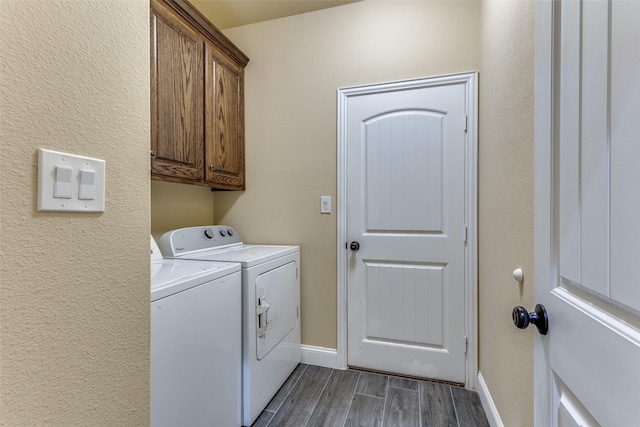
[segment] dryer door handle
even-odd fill
[[[256,308],[256,314],[259,315],[265,314],[269,310],[270,306],[267,300],[263,297],[258,300],[258,305]]]
[[[271,327],[271,323],[268,319],[268,312],[270,305],[264,296],[258,300],[259,305],[256,308],[256,313],[258,317],[257,337],[265,337],[266,333]]]

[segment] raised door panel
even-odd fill
[[[374,233],[392,231],[437,234],[443,234],[442,202],[443,192],[443,173],[441,161],[443,154],[442,138],[444,114],[436,111],[408,109],[374,117],[363,123],[366,141],[367,162],[365,179],[367,207],[366,216],[366,227],[369,232]],[[422,193],[416,194],[415,188],[423,189]]]
[[[224,56],[211,44],[207,44],[206,94],[205,107],[206,112],[205,137],[205,153],[206,163],[205,182],[215,188],[233,190],[243,190],[245,185],[244,158],[244,95],[243,91],[244,75],[243,68],[234,63]]]
[[[204,105],[203,98],[204,72],[204,38],[170,10],[159,2],[151,1],[151,151],[151,162],[152,178],[179,181],[201,180],[203,176]]]

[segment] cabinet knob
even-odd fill
[[[150,155],[151,157],[155,157],[156,153],[155,155],[155,151],[150,151]]]
[[[209,164],[209,169],[212,171],[216,170],[215,169],[215,168],[213,164],[211,164],[210,166]]]

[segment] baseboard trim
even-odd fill
[[[301,345],[301,362],[307,364],[330,368],[334,369],[337,368],[337,350],[333,349],[306,345]]]
[[[478,372],[478,378],[477,391],[488,420],[491,427],[504,427],[496,407],[486,384],[481,373],[482,372]]]

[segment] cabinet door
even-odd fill
[[[186,182],[203,179],[203,165],[204,111],[203,98],[204,72],[204,38],[160,2],[151,1],[151,168],[152,176],[156,179]]]
[[[214,45],[206,44],[207,62],[205,94],[205,109],[206,113],[205,134],[206,182],[214,188],[230,190],[244,190],[245,185],[244,138],[244,95],[243,91],[244,75],[244,69],[225,57]]]

